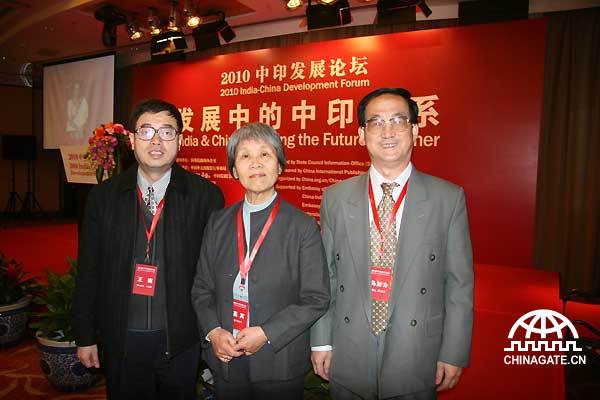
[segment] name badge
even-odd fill
[[[392,283],[392,269],[384,267],[376,266],[371,266],[371,292],[372,300],[379,301],[389,301],[391,291]]]
[[[234,331],[241,331],[247,327],[248,319],[248,302],[243,300],[233,299],[233,324]]]
[[[158,268],[157,266],[148,264],[135,264],[135,270],[132,291],[133,294],[148,296],[153,296],[155,292],[157,272]]]

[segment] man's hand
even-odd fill
[[[242,351],[248,356],[253,354],[259,351],[268,340],[266,335],[263,330],[259,325],[254,327],[249,327],[242,330],[237,334],[236,339],[236,344],[233,348],[237,351]]]
[[[453,388],[458,382],[462,373],[462,369],[463,368],[439,361],[437,362],[436,381],[437,391],[440,391]]]
[[[235,340],[232,334],[228,331],[222,328],[215,328],[208,334],[208,338],[212,346],[213,351],[215,355],[220,361],[225,362],[229,362],[233,357],[237,357],[242,355],[243,353],[234,349]]]
[[[324,380],[329,380],[329,372],[332,354],[331,350],[327,351],[311,351],[311,358],[313,369],[315,374],[321,376]]]
[[[89,346],[77,346],[77,356],[80,362],[87,368],[93,368],[91,367],[99,368],[100,366],[98,355],[97,345],[93,345]]]

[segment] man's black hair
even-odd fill
[[[365,111],[369,102],[380,96],[388,94],[398,96],[404,98],[408,103],[410,123],[416,124],[418,116],[418,107],[415,101],[411,99],[411,93],[407,90],[403,88],[379,88],[369,93],[359,102],[358,109],[358,118],[359,126],[364,127],[366,122],[365,119]]]
[[[157,99],[147,99],[138,103],[132,112],[130,118],[130,130],[134,132],[138,120],[142,114],[147,113],[156,114],[165,111],[176,120],[178,133],[181,133],[183,126],[182,116],[177,107],[170,103]]]

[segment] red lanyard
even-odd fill
[[[164,197],[159,203],[157,207],[156,211],[152,219],[150,231],[148,229],[143,212],[141,214],[141,219],[143,223],[145,230],[147,238],[146,255],[146,259],[150,258],[149,257],[149,249],[151,240],[154,234],[159,220],[161,215],[164,204]],[[140,204],[140,208],[144,204],[142,196],[142,193],[138,185],[137,191]]]
[[[239,255],[239,268],[242,280],[242,284],[244,284],[253,262],[259,249],[260,248],[278,213],[280,204],[280,198],[278,198],[264,226],[258,239],[255,244],[249,257],[246,260],[244,241],[244,230],[242,212],[243,204],[239,207],[237,219],[238,257]]]
[[[369,199],[373,217],[374,222],[378,231],[380,235],[381,245],[381,249],[383,252],[383,233],[375,201],[372,185],[371,179],[369,177]],[[391,216],[388,221],[388,226],[386,227],[386,231],[390,229],[402,202],[407,192],[408,184],[408,179],[403,187],[401,192],[393,207]]]

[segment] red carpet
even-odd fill
[[[103,380],[96,386],[81,392],[71,393],[63,393],[54,388],[48,381],[41,370],[39,353],[37,347],[37,341],[32,338],[25,338],[20,344],[12,348],[0,350],[0,399],[21,400],[73,400],[77,399],[96,400],[106,400],[105,390]]]
[[[506,336],[514,322],[524,313],[541,308],[561,311],[558,275],[533,269],[505,267],[486,265],[475,265],[475,316],[471,367],[466,370],[457,388],[441,394],[440,399],[497,399],[501,400],[534,399],[564,400],[564,370],[563,366],[545,365],[520,366],[504,364],[504,347],[510,346]],[[76,257],[77,235],[76,225],[64,224],[39,227],[0,228],[0,249],[8,256],[22,261],[26,270],[41,276],[46,266],[56,271],[64,271],[67,267],[66,256]],[[1,380],[8,375],[23,374],[25,378],[17,380],[21,386],[18,393],[48,392],[52,389],[40,376],[36,350],[32,347],[33,343],[29,342],[14,349],[0,350],[0,398],[15,398],[6,392],[6,383]],[[584,319],[600,327],[600,314],[597,307],[570,303],[567,310],[567,317]],[[33,394],[29,397],[17,397],[35,399],[62,398],[76,398],[80,396],[69,394],[59,398],[57,392],[53,396]],[[25,368],[22,363],[14,364],[16,353],[23,354],[29,359]],[[98,394],[94,391],[80,393],[95,398]]]

